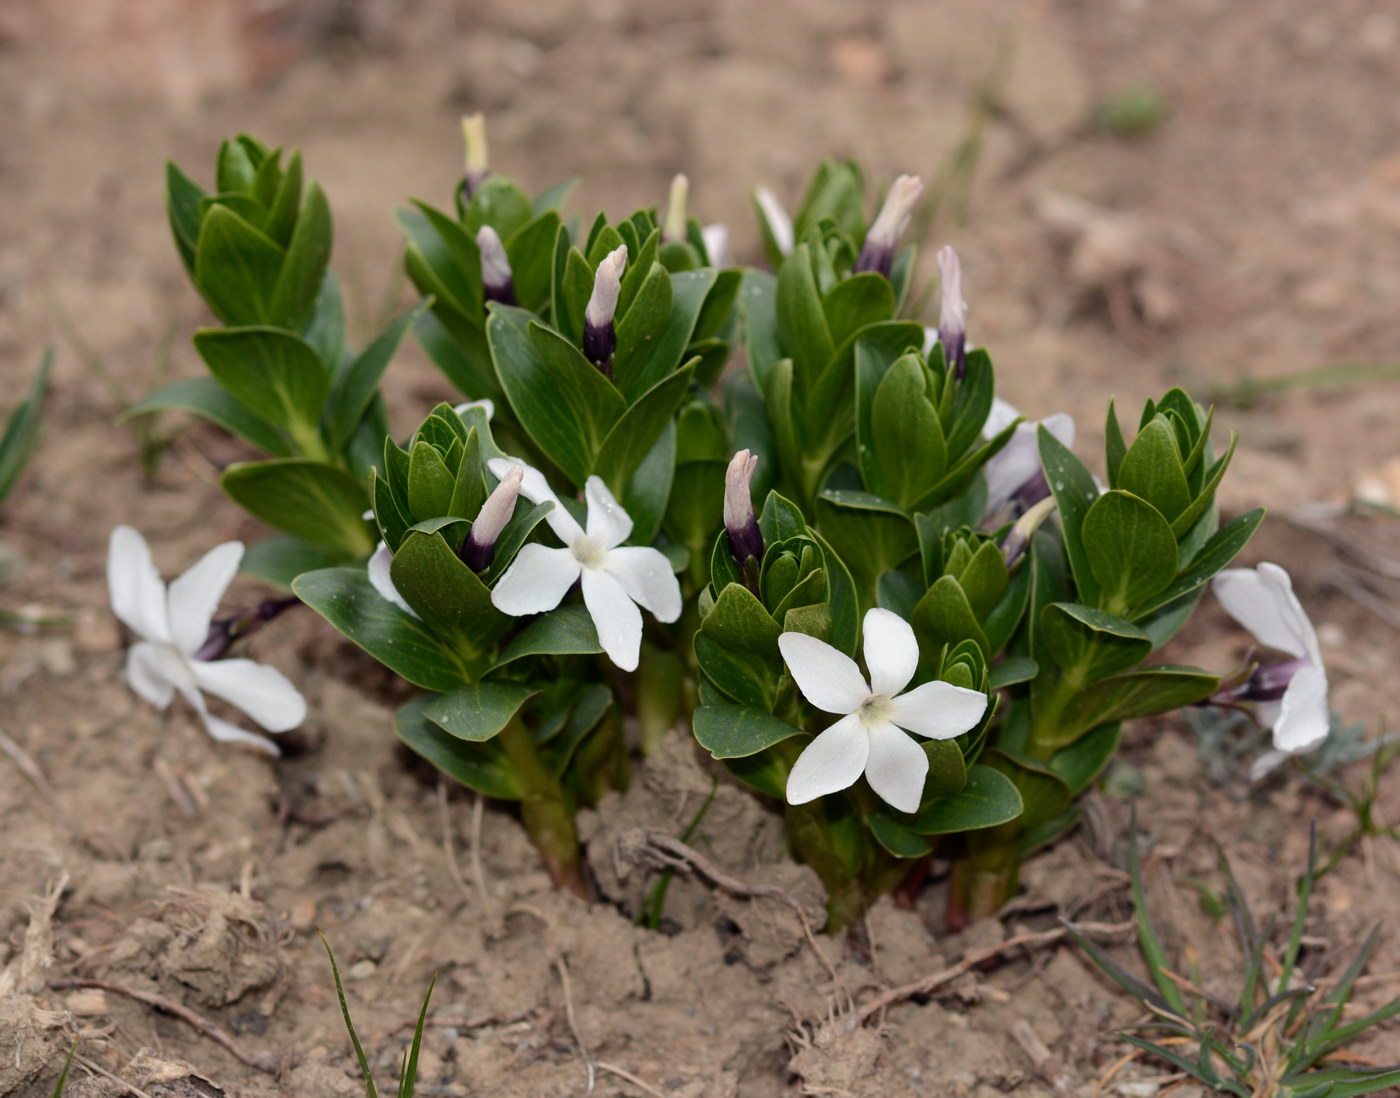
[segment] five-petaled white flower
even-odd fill
[[[1256,762],[1253,775],[1257,778],[1272,769],[1288,755],[1309,750],[1326,738],[1330,727],[1328,684],[1316,631],[1292,589],[1290,577],[1284,569],[1266,561],[1255,568],[1227,569],[1216,576],[1211,587],[1225,610],[1263,645],[1295,657],[1291,662],[1260,666],[1235,692],[1235,700],[1253,702],[1260,726],[1271,729],[1275,750]]]
[[[581,582],[583,601],[594,623],[602,649],[617,666],[630,672],[638,666],[642,621],[639,606],[663,622],[676,621],[682,609],[679,584],[667,558],[655,548],[622,545],[632,531],[633,522],[598,476],[589,477],[584,487],[587,504],[586,528],[579,525],[551,489],[542,473],[525,464],[498,458],[487,463],[493,475],[503,479],[516,464],[524,470],[519,492],[535,504],[548,500],[555,504],[545,520],[565,546],[557,549],[538,543],[525,544],[492,591],[492,602],[501,612],[514,616],[542,613],[556,608],[575,582]]]
[[[241,542],[230,542],[217,546],[166,587],[152,561],[149,547],[137,530],[120,524],[111,533],[107,571],[111,603],[116,616],[140,638],[128,651],[126,670],[130,689],[161,710],[167,708],[177,690],[199,714],[210,734],[217,740],[245,742],[273,755],[280,753],[274,742],[209,713],[202,693],[212,694],[238,707],[268,732],[287,732],[305,720],[307,703],[279,670],[247,659],[200,660],[194,657],[204,643],[220,599],[237,572],[245,548]]]
[[[920,655],[911,625],[889,610],[872,607],[863,618],[864,654],[871,678],[868,685],[853,659],[818,638],[795,632],[781,633],[778,644],[788,669],[802,693],[815,708],[843,716],[814,739],[802,752],[789,774],[786,792],[790,804],[801,804],[850,787],[864,774],[873,790],[897,810],[912,813],[919,808],[928,767],[927,753],[905,731],[931,739],[950,739],[973,729],[985,714],[989,698],[981,692],[934,680],[901,694],[914,675]]]

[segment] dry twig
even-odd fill
[[[624,1080],[648,1094],[660,1098],[667,1098],[663,1093],[634,1074],[620,1067],[600,1061],[595,1066],[600,1070],[606,1072]]]
[[[569,972],[565,958],[562,954],[556,959],[556,966],[560,976],[565,1000],[566,1020],[586,1067],[588,1080],[586,1093],[592,1094],[596,1084],[595,1065],[579,1029],[576,1019]]]
[[[1052,1053],[1025,1019],[1019,1019],[1009,1028],[1012,1037],[1027,1055],[1036,1071],[1052,1088],[1057,1098],[1073,1098],[1075,1091],[1073,1082],[1060,1059]]]
[[[249,1053],[223,1028],[209,1021],[182,1004],[162,996],[103,980],[80,978],[64,978],[48,982],[51,990],[95,988],[132,998],[179,1018],[226,1049],[233,1056],[246,1065],[271,1075],[279,1074],[281,1058],[267,1053]]]

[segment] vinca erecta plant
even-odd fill
[[[1020,860],[1074,826],[1078,801],[1113,756],[1123,721],[1210,698],[1221,677],[1199,669],[1149,663],[1151,654],[1182,626],[1210,580],[1237,555],[1263,516],[1258,510],[1220,526],[1214,495],[1234,449],[1213,455],[1209,414],[1178,389],[1146,404],[1130,445],[1110,404],[1102,484],[1065,444],[1073,427],[1061,416],[1032,427],[996,397],[992,363],[986,352],[968,348],[961,271],[952,250],[941,252],[942,307],[936,341],[926,354],[923,328],[895,318],[901,299],[899,237],[920,188],[898,179],[862,238],[860,176],[844,165],[821,168],[789,233],[775,199],[758,200],[770,251],[780,253],[776,277],[748,273],[743,301],[750,379],[761,400],[769,435],[734,462],[694,647],[701,683],[693,730],[701,743],[758,791],[784,799],[793,849],[821,875],[829,893],[829,929],[843,925],[937,854],[954,862],[950,922],[988,915],[1014,894]]]
[[[304,181],[300,152],[293,151],[284,164],[282,153],[243,134],[220,145],[213,192],[207,192],[172,163],[167,165],[167,210],[176,245],[190,279],[222,326],[196,331],[193,342],[210,373],[167,383],[132,409],[130,415],[178,408],[207,418],[263,453],[263,459],[233,463],[221,474],[224,489],[242,508],[282,533],[249,548],[243,569],[284,586],[302,570],[365,558],[374,547],[373,527],[365,520],[367,476],[381,454],[389,423],[378,390],[381,376],[427,302],[414,306],[358,352],[348,346],[345,314],[338,284],[329,267],[333,230],[328,203],[318,183]]]

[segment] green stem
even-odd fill
[[[1020,860],[1015,851],[1015,835],[1008,830],[1007,834],[994,836],[990,842],[974,842],[966,856],[954,865],[946,919],[949,931],[958,931],[970,924],[992,916],[1015,894],[1019,881]]]
[[[577,833],[572,809],[559,782],[551,776],[538,751],[531,734],[517,716],[500,732],[497,738],[522,789],[522,819],[557,887],[587,899],[587,890],[581,867]]]
[[[294,423],[289,427],[293,441],[301,457],[311,460],[328,464],[335,464],[322,438],[318,427],[313,424]]]

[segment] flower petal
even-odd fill
[[[918,644],[910,624],[891,611],[879,608],[873,608],[867,611],[863,621],[864,644],[863,649],[869,675],[871,693],[893,697],[906,687],[913,677],[919,658]]]
[[[580,576],[581,566],[571,550],[566,548],[552,548],[536,543],[529,543],[522,548],[492,591],[491,599],[494,606],[506,614],[517,616],[539,613],[555,609]]]
[[[493,419],[495,412],[494,402],[488,398],[464,402],[456,404],[453,409],[459,416],[471,409],[476,408],[482,409],[488,422]]]
[[[642,625],[641,612],[618,580],[606,572],[598,569],[585,569],[582,575],[582,588],[584,601],[595,626],[601,646],[610,659],[622,670],[633,671],[638,667]]]
[[[140,533],[128,525],[118,525],[110,534],[107,573],[110,598],[114,614],[137,635],[148,640],[165,641],[170,640],[165,587],[152,561],[148,545]]]
[[[1034,477],[1041,469],[1036,428],[1036,424],[1024,422],[1017,426],[1007,444],[987,461],[983,468],[988,488],[988,500],[986,513],[990,515],[999,512],[1025,483]]]
[[[806,803],[825,795],[846,789],[858,780],[865,768],[870,748],[869,735],[857,716],[853,714],[844,717],[817,736],[800,754],[788,776],[786,795],[788,803],[796,805]]]
[[[284,732],[296,727],[305,720],[307,709],[305,699],[291,682],[276,668],[247,659],[223,659],[212,661],[192,661],[189,666],[199,687],[206,692],[227,701],[244,712],[262,727],[271,732]]]
[[[244,551],[243,542],[231,541],[217,546],[210,550],[185,572],[170,583],[167,593],[168,617],[172,641],[178,650],[192,656],[205,643],[210,625],[222,596],[238,571]]]
[[[1290,752],[1271,750],[1261,754],[1251,765],[1249,775],[1251,783],[1260,782],[1284,764],[1290,757]]]
[[[381,541],[376,550],[369,559],[366,566],[368,578],[375,591],[383,598],[416,619],[418,615],[400,594],[392,581],[391,570],[393,555],[385,543]]]
[[[1255,569],[1228,569],[1216,575],[1211,588],[1225,610],[1263,645],[1285,652],[1297,658],[1306,658],[1321,666],[1321,656],[1315,630],[1293,591],[1290,578],[1285,570],[1274,564],[1262,563]]]
[[[201,710],[201,717],[206,729],[213,738],[220,742],[233,742],[247,744],[264,753],[275,757],[281,754],[280,749],[275,743],[266,737],[249,731],[233,723],[216,716],[205,710]]]
[[[779,637],[778,644],[789,671],[802,694],[812,705],[826,712],[844,715],[854,713],[872,693],[854,661],[830,645],[816,638],[796,632],[784,632]]]
[[[128,683],[133,691],[158,709],[166,709],[172,700],[176,678],[172,671],[171,663],[180,663],[177,653],[167,645],[150,643],[145,641],[132,644],[127,654],[126,670]]]
[[[682,607],[680,587],[676,576],[664,554],[654,548],[621,546],[610,550],[603,556],[602,569],[619,582],[629,598],[662,622],[673,622],[679,617]]]
[[[565,545],[571,545],[583,536],[583,530],[550,487],[544,475],[538,470],[514,458],[495,458],[488,461],[488,468],[498,481],[503,479],[513,466],[520,466],[524,471],[519,492],[534,504],[551,501],[555,505],[544,520]]]
[[[892,723],[884,722],[869,729],[869,754],[864,773],[871,787],[882,799],[901,812],[912,813],[918,811],[929,766],[928,757],[923,748],[907,734]]]
[[[1330,714],[1328,698],[1328,682],[1324,671],[1319,667],[1307,666],[1295,673],[1283,696],[1280,714],[1273,726],[1273,741],[1275,748],[1291,753],[1305,751],[1322,742],[1330,731]]]
[[[930,739],[949,739],[965,733],[977,725],[985,713],[989,700],[986,694],[941,681],[931,681],[892,700],[889,715],[890,721],[901,728]]]
[[[622,544],[632,532],[633,521],[620,505],[602,480],[596,476],[590,476],[585,483],[585,496],[587,503],[587,515],[586,530],[589,537],[597,541],[606,549],[611,549]]]
[[[1009,402],[999,397],[994,397],[992,405],[982,431],[983,439],[990,439],[994,437],[1021,416],[1021,412]],[[933,328],[936,337],[937,329]]]

